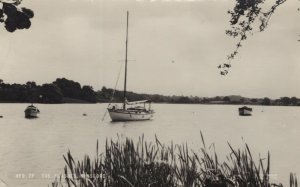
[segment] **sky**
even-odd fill
[[[37,1],[29,0],[23,0],[22,6],[32,9],[35,13],[31,28],[27,30],[19,30],[13,33],[6,32],[4,26],[0,27],[0,78],[9,83],[25,83],[30,80],[40,84],[53,82],[57,78],[64,77],[78,82],[82,85],[91,85],[96,91],[105,86],[114,89],[122,63],[124,66],[125,50],[126,11],[130,11],[129,22],[128,69],[128,90],[140,93],[195,96],[203,97],[233,95],[241,95],[247,97],[263,97],[278,98],[284,96],[295,96],[300,98],[300,42],[296,42],[300,39],[300,13],[296,11],[300,4],[295,0],[290,0],[280,6],[271,19],[268,28],[263,33],[256,33],[247,39],[233,63],[228,76],[220,76],[217,66],[225,62],[227,56],[235,47],[236,41],[225,34],[225,30],[230,28],[228,10],[233,9],[235,1],[229,0],[66,0],[41,0]],[[116,89],[123,89],[123,69]],[[268,4],[274,0],[267,0]]]

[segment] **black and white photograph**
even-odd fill
[[[297,187],[300,174],[300,66],[300,0],[294,0],[37,0],[0,0],[0,187]]]

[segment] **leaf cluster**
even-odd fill
[[[265,0],[236,0],[236,4],[233,10],[229,10],[228,13],[231,17],[230,21],[231,29],[226,30],[226,34],[231,37],[239,39],[234,50],[234,51],[227,56],[227,62],[223,63],[217,67],[221,69],[221,75],[228,75],[228,70],[231,66],[231,61],[235,58],[238,53],[239,49],[242,47],[242,43],[247,39],[249,35],[253,35],[255,29],[259,31],[257,32],[261,32],[266,29],[270,19],[277,7],[287,1],[285,0],[276,0],[272,6],[268,8],[265,8]]]
[[[34,12],[30,9],[22,7],[23,8],[18,7],[18,6],[21,2],[20,0],[9,3],[7,2],[0,2],[2,4],[2,8],[0,8],[0,22],[4,23],[4,25],[7,31],[9,32],[13,32],[18,29],[26,29],[30,28],[31,24],[31,20],[30,19],[34,17]]]

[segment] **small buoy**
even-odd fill
[[[84,112],[83,116],[87,116],[86,112],[85,114]]]
[[[7,187],[8,186],[1,178],[0,181],[0,187]]]

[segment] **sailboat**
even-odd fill
[[[116,104],[112,106],[107,108],[112,121],[136,121],[149,120],[153,118],[154,112],[155,111],[151,109],[151,102],[150,100],[146,100],[138,101],[128,102],[126,97],[127,77],[127,66],[128,58],[127,60],[128,48],[128,31],[129,17],[129,13],[127,10],[127,17],[126,38],[126,43],[125,64],[125,68],[124,89],[123,102],[122,106],[120,106]]]

